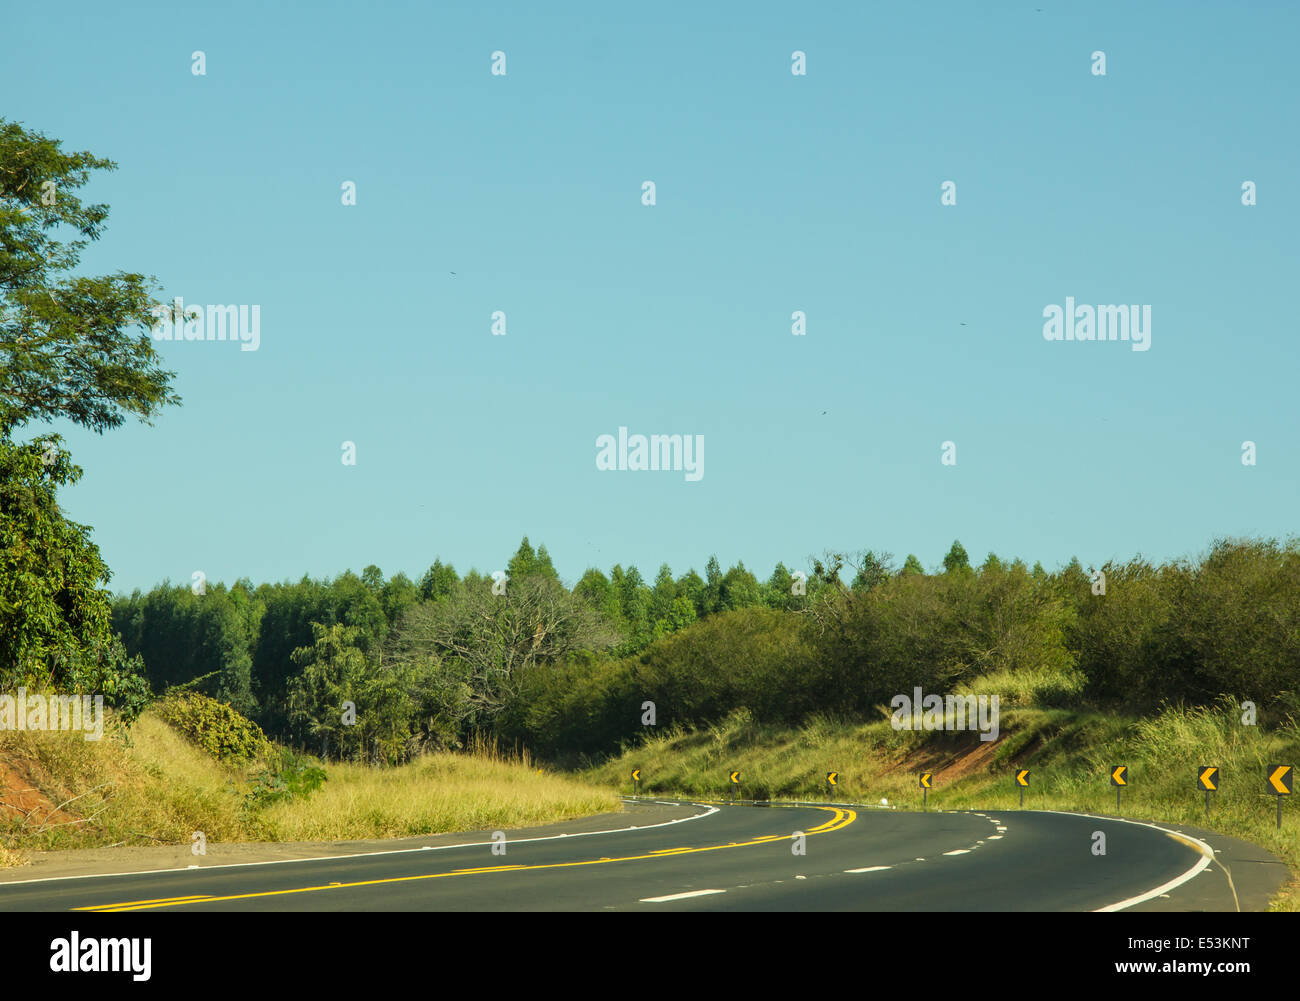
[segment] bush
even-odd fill
[[[322,786],[327,777],[325,769],[313,764],[311,760],[282,747],[273,767],[268,767],[255,776],[253,790],[245,797],[245,807],[251,809],[294,799],[305,799]]]
[[[259,727],[228,705],[195,692],[171,692],[157,703],[155,710],[162,719],[189,739],[219,760],[229,762],[245,762],[269,759],[274,755],[274,747]]]

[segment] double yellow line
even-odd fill
[[[791,835],[766,835],[746,841],[721,845],[658,850],[645,854],[613,858],[605,858],[537,865],[505,865],[462,869],[439,873],[389,878],[220,896],[200,895],[134,901],[74,908],[78,911],[110,913],[184,906],[188,904],[229,901],[370,886],[491,873],[558,869],[623,862],[661,859],[682,855],[731,849],[790,840]],[[803,833],[807,836],[830,833],[845,828],[856,820],[856,811],[825,807],[809,807],[834,813],[831,819]]]

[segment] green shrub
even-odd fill
[[[310,759],[285,748],[280,748],[278,759],[254,777],[253,788],[245,797],[245,809],[254,809],[293,799],[305,799],[322,786],[327,777],[325,769],[312,763]]]
[[[192,691],[170,693],[158,702],[155,708],[159,716],[193,742],[219,760],[234,763],[271,758],[274,748],[260,727],[226,704]]]

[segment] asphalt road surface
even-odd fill
[[[11,872],[0,885],[0,911],[569,911],[573,910],[904,911],[1260,910],[1287,876],[1287,869],[1261,848],[1208,832],[1150,825],[1098,816],[1032,811],[904,812],[859,806],[753,806],[641,800],[627,803],[625,813],[492,838],[492,832],[427,839],[399,850],[275,862],[223,865],[196,858],[197,866],[172,870],[80,876],[21,881]]]

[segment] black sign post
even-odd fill
[[[1127,786],[1127,766],[1123,765],[1115,765],[1111,767],[1110,777],[1110,781],[1116,788],[1116,808],[1118,813],[1121,807],[1121,797],[1122,789]]]
[[[1277,803],[1277,829],[1281,830],[1282,822],[1282,807],[1283,797],[1293,794],[1294,766],[1274,764],[1268,767],[1267,780],[1268,791],[1275,795]]]
[[[1218,776],[1219,768],[1215,766],[1199,766],[1196,787],[1205,792],[1205,806],[1207,819],[1210,812],[1210,793],[1218,790]]]

